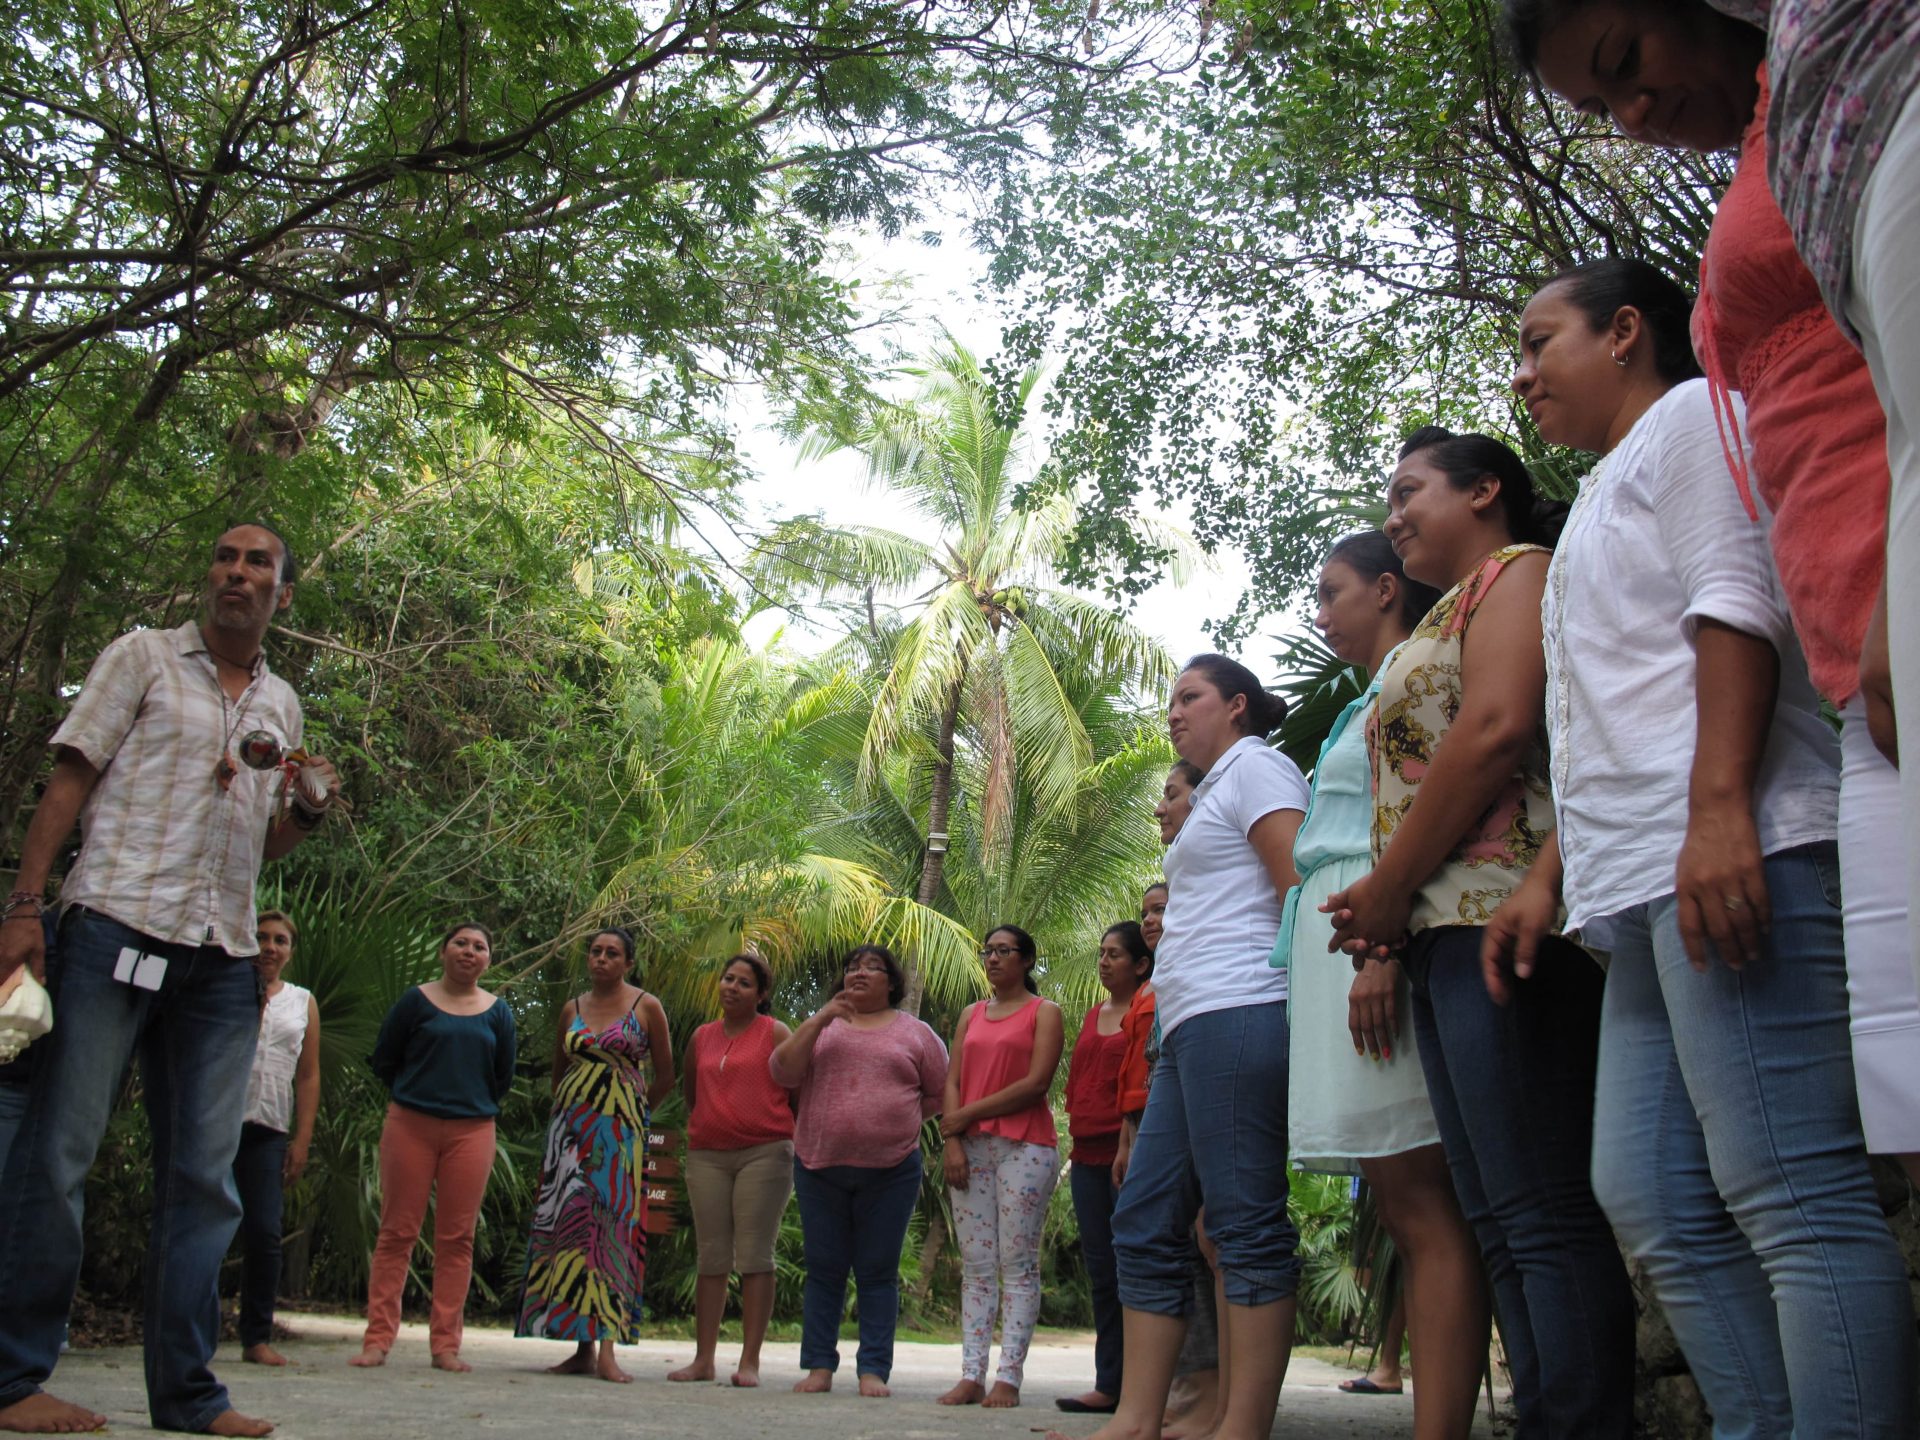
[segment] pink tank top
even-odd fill
[[[971,1104],[1025,1078],[1031,1068],[1037,1021],[1042,1002],[1037,995],[1018,1012],[999,1020],[990,1019],[985,1002],[976,1004],[966,1031],[961,1054],[962,1078],[960,1098],[963,1105]],[[1045,1096],[1027,1108],[978,1122],[969,1133],[995,1134],[1014,1141],[1056,1148],[1057,1134],[1051,1108]]]

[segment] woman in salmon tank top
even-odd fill
[[[1058,1006],[1040,997],[1033,976],[1038,950],[1031,935],[1015,925],[991,929],[979,954],[993,995],[965,1010],[953,1037],[941,1126],[945,1142],[945,1169],[962,1256],[962,1379],[940,1399],[944,1405],[1017,1406],[1027,1351],[1041,1304],[1039,1251],[1045,1215],[1061,1168],[1056,1131],[1048,1096],[1064,1047],[1064,1024]],[[999,1282],[1002,1337],[1000,1362],[991,1391],[985,1386]]]

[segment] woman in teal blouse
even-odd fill
[[[1489,1309],[1477,1247],[1455,1197],[1407,1014],[1405,977],[1397,960],[1367,960],[1357,976],[1347,955],[1329,953],[1321,903],[1370,872],[1373,805],[1364,718],[1387,660],[1438,597],[1435,590],[1406,578],[1386,537],[1377,530],[1349,536],[1337,543],[1322,566],[1315,623],[1336,656],[1375,677],[1368,690],[1341,713],[1315,763],[1311,806],[1296,840],[1294,862],[1302,882],[1290,892],[1271,964],[1288,969],[1292,1060],[1289,1105],[1289,1156],[1308,1170],[1365,1174],[1403,1263],[1408,1326],[1421,1365],[1414,1426],[1417,1440],[1465,1437],[1471,1426],[1488,1337]],[[1395,1356],[1380,1358],[1389,1374],[1398,1366]],[[1355,1390],[1378,1388],[1356,1379]]]

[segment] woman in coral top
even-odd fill
[[[768,1068],[773,1051],[791,1032],[770,1014],[771,971],[761,956],[745,952],[730,959],[718,983],[722,1017],[698,1028],[690,1043],[683,1086],[688,1108],[688,1145],[685,1179],[697,1237],[696,1357],[667,1377],[674,1381],[710,1381],[716,1377],[715,1353],[730,1273],[741,1275],[742,1351],[730,1383],[741,1388],[758,1386],[760,1350],[773,1307],[776,1240],[792,1189],[795,1122],[791,1092],[774,1082]]]
[[[1113,1409],[1118,1399],[1122,1359],[1121,1315],[1111,1235],[1111,1219],[1119,1188],[1114,1176],[1122,1129],[1122,1076],[1130,1041],[1125,1025],[1139,990],[1151,975],[1153,958],[1138,922],[1126,921],[1110,926],[1101,939],[1097,974],[1109,997],[1086,1012],[1069,1066],[1066,1099],[1072,1141],[1070,1184],[1096,1323],[1095,1388],[1082,1396],[1055,1401],[1061,1409],[1074,1413],[1106,1413]]]
[[[1046,1212],[1060,1169],[1056,1129],[1047,1096],[1065,1044],[1060,1008],[1038,996],[1033,974],[1038,952],[1032,936],[1015,925],[990,930],[979,954],[994,994],[964,1011],[952,1041],[941,1125],[945,1143],[945,1168],[962,1255],[962,1380],[940,1399],[946,1405],[1018,1406],[1025,1357],[1040,1308],[1039,1246]],[[996,1271],[1001,1293],[1001,1363],[991,1392],[984,1387],[993,1326]]]
[[[1890,482],[1886,420],[1866,360],[1836,325],[1768,187],[1765,138],[1770,98],[1761,31],[1710,11],[1702,0],[1645,11],[1589,0],[1531,20],[1509,10],[1515,48],[1554,92],[1582,111],[1610,115],[1628,139],[1707,152],[1739,145],[1740,161],[1709,232],[1692,328],[1695,352],[1713,384],[1724,454],[1756,520],[1755,489],[1772,513],[1771,550],[1813,682],[1841,714],[1840,852],[1847,975],[1855,1080],[1869,1150],[1899,1157],[1911,1177],[1920,1177],[1920,996],[1908,902],[1910,866],[1899,772],[1876,748],[1871,726],[1892,746],[1890,714],[1869,710],[1886,685],[1885,543]],[[1719,104],[1690,106],[1688,124],[1673,132],[1649,123],[1677,94],[1697,91],[1723,97]],[[1641,55],[1631,83],[1595,67],[1627,42]],[[1737,427],[1728,391],[1745,400],[1745,426]],[[1602,30],[1611,37],[1604,53],[1593,47]]]

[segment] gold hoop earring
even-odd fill
[[[1610,352],[1611,359],[1618,366],[1624,368],[1629,364],[1629,359],[1622,357],[1616,349]]]

